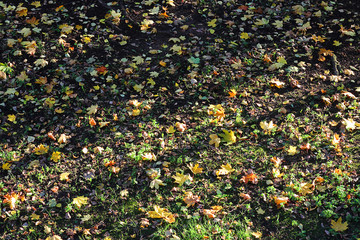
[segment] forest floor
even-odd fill
[[[119,1],[95,0],[73,1],[40,1],[25,0],[21,1],[0,1],[0,172],[0,235],[1,239],[219,239],[360,239],[360,117],[359,113],[360,73],[360,10],[356,0],[349,1],[215,0],[203,1],[169,0]]]

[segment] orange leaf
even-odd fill
[[[95,122],[94,118],[90,118],[89,123],[91,126],[95,126],[96,124],[96,120]]]
[[[251,173],[247,174],[248,175],[242,177],[240,181],[245,183],[252,182],[253,184],[257,184],[258,182],[257,175],[254,174],[254,173]]]
[[[184,202],[187,204],[187,207],[193,206],[200,201],[200,197],[196,195],[195,194],[194,196],[192,192],[185,192]]]
[[[282,206],[287,204],[289,200],[289,198],[287,197],[274,197],[274,200],[278,208],[280,208]]]

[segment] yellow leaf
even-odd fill
[[[39,146],[34,149],[35,154],[38,155],[43,155],[47,153],[49,149],[49,147],[47,146],[42,145],[44,144],[40,144]]]
[[[284,57],[280,57],[277,59],[277,63],[275,63],[269,66],[268,70],[272,71],[278,69],[282,67],[286,64],[287,64],[287,62]]]
[[[62,238],[61,237],[57,235],[52,235],[54,236],[48,237],[47,236],[46,240],[62,240]]]
[[[215,134],[211,134],[210,136],[211,140],[209,142],[210,145],[214,144],[216,146],[214,147],[219,147],[219,145],[221,141],[221,139]]]
[[[188,166],[188,167],[192,172],[193,174],[197,174],[202,173],[203,169],[204,168],[199,168],[199,164],[198,163],[193,166],[191,162]]]
[[[40,215],[38,215],[34,213],[33,212],[30,216],[32,221],[33,220],[39,220],[40,219]]]
[[[12,163],[5,163],[2,165],[2,169],[5,170],[10,170],[11,164]]]
[[[342,43],[336,40],[334,40],[333,45],[336,46],[340,46]]]
[[[168,222],[171,223],[175,222],[175,218],[173,214],[166,209],[155,205],[154,207],[154,211],[151,211],[147,212],[150,218],[159,218],[163,219]]]
[[[237,91],[233,89],[231,89],[228,93],[230,98],[235,98],[235,97],[237,93]]]
[[[100,129],[101,128],[107,126],[110,122],[99,122]]]
[[[234,170],[228,162],[226,165],[221,165],[221,169],[220,169],[216,171],[216,175],[226,175],[230,173],[235,171],[235,168]]]
[[[240,34],[240,38],[242,39],[246,39],[245,40],[250,38],[249,34],[245,32],[243,32]]]
[[[55,161],[53,162],[58,162],[61,157],[62,153],[57,151],[55,152],[53,152],[51,158],[51,160]]]
[[[159,186],[164,186],[167,184],[163,183],[163,181],[159,179],[154,179],[154,180],[150,182],[150,188],[160,189],[159,188]]]
[[[96,105],[92,105],[92,106],[86,109],[88,110],[87,114],[92,115],[90,114],[95,114],[97,111],[98,107],[97,103]]]
[[[344,231],[348,229],[348,223],[346,221],[342,223],[342,217],[340,217],[336,222],[333,220],[331,220],[331,228],[335,230],[337,232]]]
[[[275,125],[272,121],[269,122],[263,121],[261,122],[260,123],[260,127],[264,130],[265,134],[269,133],[276,127],[276,123]]]
[[[41,6],[41,5],[40,1],[35,1],[30,4],[31,5],[32,5],[36,7],[37,8]]]
[[[216,25],[217,19],[214,19],[208,22],[207,23],[209,27],[216,27]]]
[[[133,86],[134,90],[138,91],[136,92],[141,92],[141,90],[145,87],[141,84],[137,84]]]
[[[255,232],[250,233],[256,238],[261,238],[262,237],[262,233],[259,231]]]
[[[8,116],[8,121],[15,123],[16,123],[16,116],[13,114],[9,115]]]
[[[190,182],[192,181],[192,177],[189,175],[188,174],[186,175],[180,173],[176,173],[176,176],[171,177],[176,181],[174,182],[179,184],[179,186],[181,186],[186,182],[188,182],[186,181]]]
[[[171,134],[175,132],[176,131],[174,127],[172,126],[171,126],[167,129],[167,133],[170,133]]]
[[[224,129],[224,131],[223,129],[224,134],[219,134],[219,137],[220,135],[223,139],[225,141],[229,144],[232,144],[236,142],[236,136],[235,136],[233,131],[228,131]]]
[[[79,208],[81,208],[82,205],[86,205],[88,201],[88,197],[79,196],[79,197],[74,198],[72,202],[75,205]]]
[[[65,181],[63,180],[69,181],[70,180],[69,177],[70,173],[66,172],[62,173],[60,175],[60,181]]]
[[[289,155],[295,155],[297,152],[297,147],[295,146],[290,146],[288,150],[287,151]]]
[[[159,65],[163,66],[164,68],[166,66],[166,62],[165,62],[161,60],[159,63]]]
[[[313,184],[309,183],[301,183],[300,186],[299,192],[301,195],[305,195],[309,194],[313,192],[313,190],[309,188],[313,188],[314,186]]]

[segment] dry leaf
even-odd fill
[[[199,168],[199,164],[198,163],[193,166],[191,162],[188,166],[188,167],[192,172],[193,174],[197,174],[202,173],[203,169],[204,168]]]
[[[342,223],[342,217],[340,217],[336,222],[333,220],[331,220],[331,228],[335,230],[337,232],[339,232],[344,231],[348,229],[348,223],[346,221]]]
[[[81,208],[81,206],[86,205],[88,201],[88,197],[80,196],[75,198],[74,198],[72,202],[75,205],[79,208]]]
[[[196,195],[195,194],[194,196],[192,192],[185,192],[184,202],[187,204],[187,207],[193,206],[200,201],[200,197]]]
[[[216,171],[216,175],[226,175],[230,173],[235,171],[235,168],[234,170],[228,162],[226,165],[221,165],[221,169],[220,169]]]

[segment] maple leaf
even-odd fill
[[[23,35],[23,37],[27,37],[28,36],[32,34],[30,33],[32,33],[30,28],[24,28],[20,30],[17,32]]]
[[[196,195],[195,194],[194,196],[192,192],[185,192],[184,202],[187,204],[187,207],[193,206],[200,201],[200,197]]]
[[[269,82],[271,87],[274,87],[279,88],[279,89],[284,87],[285,83],[275,78],[274,78],[269,81],[271,82]]]
[[[62,33],[68,34],[71,33],[74,28],[74,26],[70,26],[67,24],[63,24],[59,26],[59,29],[61,30],[61,34]]]
[[[340,217],[336,222],[333,220],[331,220],[331,228],[335,230],[337,232],[344,231],[348,229],[348,223],[346,221],[342,223],[342,217]]]
[[[230,173],[235,171],[235,168],[234,170],[228,162],[226,165],[221,165],[221,168],[220,169],[216,171],[216,175],[226,175]]]
[[[179,132],[184,132],[186,129],[186,124],[178,122],[176,122],[175,126]]]
[[[2,169],[5,170],[10,170],[10,168],[12,164],[10,163],[5,163],[2,165]]]
[[[275,22],[271,24],[275,26],[275,28],[280,29],[284,28],[283,27],[283,21],[279,20],[275,20]]]
[[[14,192],[13,191],[10,195],[9,193],[4,196],[5,200],[4,198],[3,203],[7,203],[12,211],[14,209],[16,208],[16,203],[20,196],[18,196],[20,195]]]
[[[246,175],[241,178],[240,182],[249,183],[247,182],[252,182],[253,184],[257,184],[258,182],[257,175],[253,173],[250,173]]]
[[[133,62],[137,63],[135,64],[138,65],[144,63],[144,58],[140,56],[135,56],[137,57],[133,57]]]
[[[192,181],[192,177],[189,175],[188,174],[186,175],[180,173],[176,173],[176,176],[171,177],[175,180],[175,182],[179,184],[179,186],[181,186],[186,182],[190,182]]]
[[[38,215],[34,213],[33,212],[30,216],[32,221],[33,220],[39,220],[40,219],[40,215]]]
[[[66,140],[72,137],[65,135],[67,134],[61,134],[58,140],[58,143],[60,144],[64,144],[68,141]]]
[[[240,34],[240,38],[242,39],[246,39],[245,40],[250,38],[249,34],[245,32],[243,32]]]
[[[166,132],[171,134],[175,132],[176,131],[173,126],[171,126],[166,130],[168,131]]]
[[[257,19],[255,23],[255,25],[259,26],[266,25],[269,23],[269,20],[265,18],[261,18],[263,19]]]
[[[63,180],[67,181],[70,181],[69,177],[70,173],[66,172],[62,173],[60,175],[60,181],[65,181]]]
[[[163,219],[168,222],[171,223],[175,222],[175,218],[173,214],[166,209],[155,205],[154,207],[154,211],[150,211],[146,213],[152,218],[159,218]]]
[[[204,168],[199,168],[199,164],[198,163],[193,166],[191,162],[189,165],[187,165],[189,169],[190,169],[193,174],[197,174],[202,173],[203,169]]]
[[[210,136],[211,140],[209,142],[210,145],[214,144],[216,146],[214,147],[219,147],[219,145],[221,141],[221,139],[215,134],[211,134]]]
[[[219,136],[223,137],[223,140],[229,144],[232,144],[236,142],[236,136],[235,136],[233,131],[228,131],[224,129],[224,131],[223,129],[224,134],[219,134]]]
[[[314,187],[314,185],[310,183],[301,183],[300,186],[299,192],[301,195],[305,195],[309,194],[313,192],[313,190],[309,189]]]
[[[167,184],[163,183],[163,181],[159,179],[154,179],[154,180],[150,182],[150,188],[160,189],[159,188],[159,186],[164,186]]]
[[[268,70],[271,71],[273,71],[282,67],[286,64],[287,64],[287,62],[284,57],[280,57],[277,59],[277,63],[273,63],[273,64],[269,66]]]
[[[89,121],[89,123],[92,127],[96,125],[96,120],[95,122],[94,118],[90,118]]]
[[[154,153],[146,153],[142,154],[142,160],[153,161],[157,160],[156,159],[156,157]]]
[[[48,65],[48,61],[47,61],[43,59],[38,59],[33,63],[37,66],[39,66],[44,67]]]
[[[207,23],[209,27],[211,27],[215,28],[217,25],[216,26],[217,19],[214,19],[208,22]]]
[[[274,121],[266,122],[267,121],[262,121],[261,123],[260,121],[260,126],[265,132],[265,134],[267,134],[271,132],[276,126],[277,125],[272,122]]]
[[[351,131],[355,129],[356,129],[356,122],[352,119],[343,119],[342,124],[344,124],[346,129],[346,130]]]
[[[9,115],[8,116],[8,121],[15,123],[16,123],[16,115],[12,114],[11,114]]]
[[[270,159],[270,160],[273,164],[274,162],[275,167],[279,167],[281,165],[282,159],[275,156]]]
[[[88,201],[88,197],[80,196],[75,198],[74,198],[72,202],[75,205],[79,208],[81,208],[81,206],[86,205]]]
[[[297,152],[297,147],[295,146],[289,146],[289,149],[287,151],[289,155],[295,155]]]
[[[43,146],[45,145],[41,144],[35,148],[34,151],[36,155],[43,155],[47,153],[49,149],[49,147],[47,146]]]
[[[36,7],[37,8],[41,6],[41,5],[40,1],[35,1],[30,4],[31,5],[32,5]]]
[[[49,158],[55,162],[58,162],[61,157],[62,153],[57,151],[55,151],[54,153],[53,151],[51,158]]]
[[[237,91],[233,89],[231,89],[228,93],[230,98],[235,98],[237,93]]]
[[[61,237],[57,235],[53,235],[53,236],[48,237],[44,240],[62,240],[62,238]]]
[[[288,197],[276,197],[275,195],[274,200],[277,206],[277,208],[279,208],[284,205],[288,203],[289,199]]]
[[[136,84],[133,86],[134,90],[136,90],[137,92],[141,92],[141,90],[145,87],[141,84]]]

